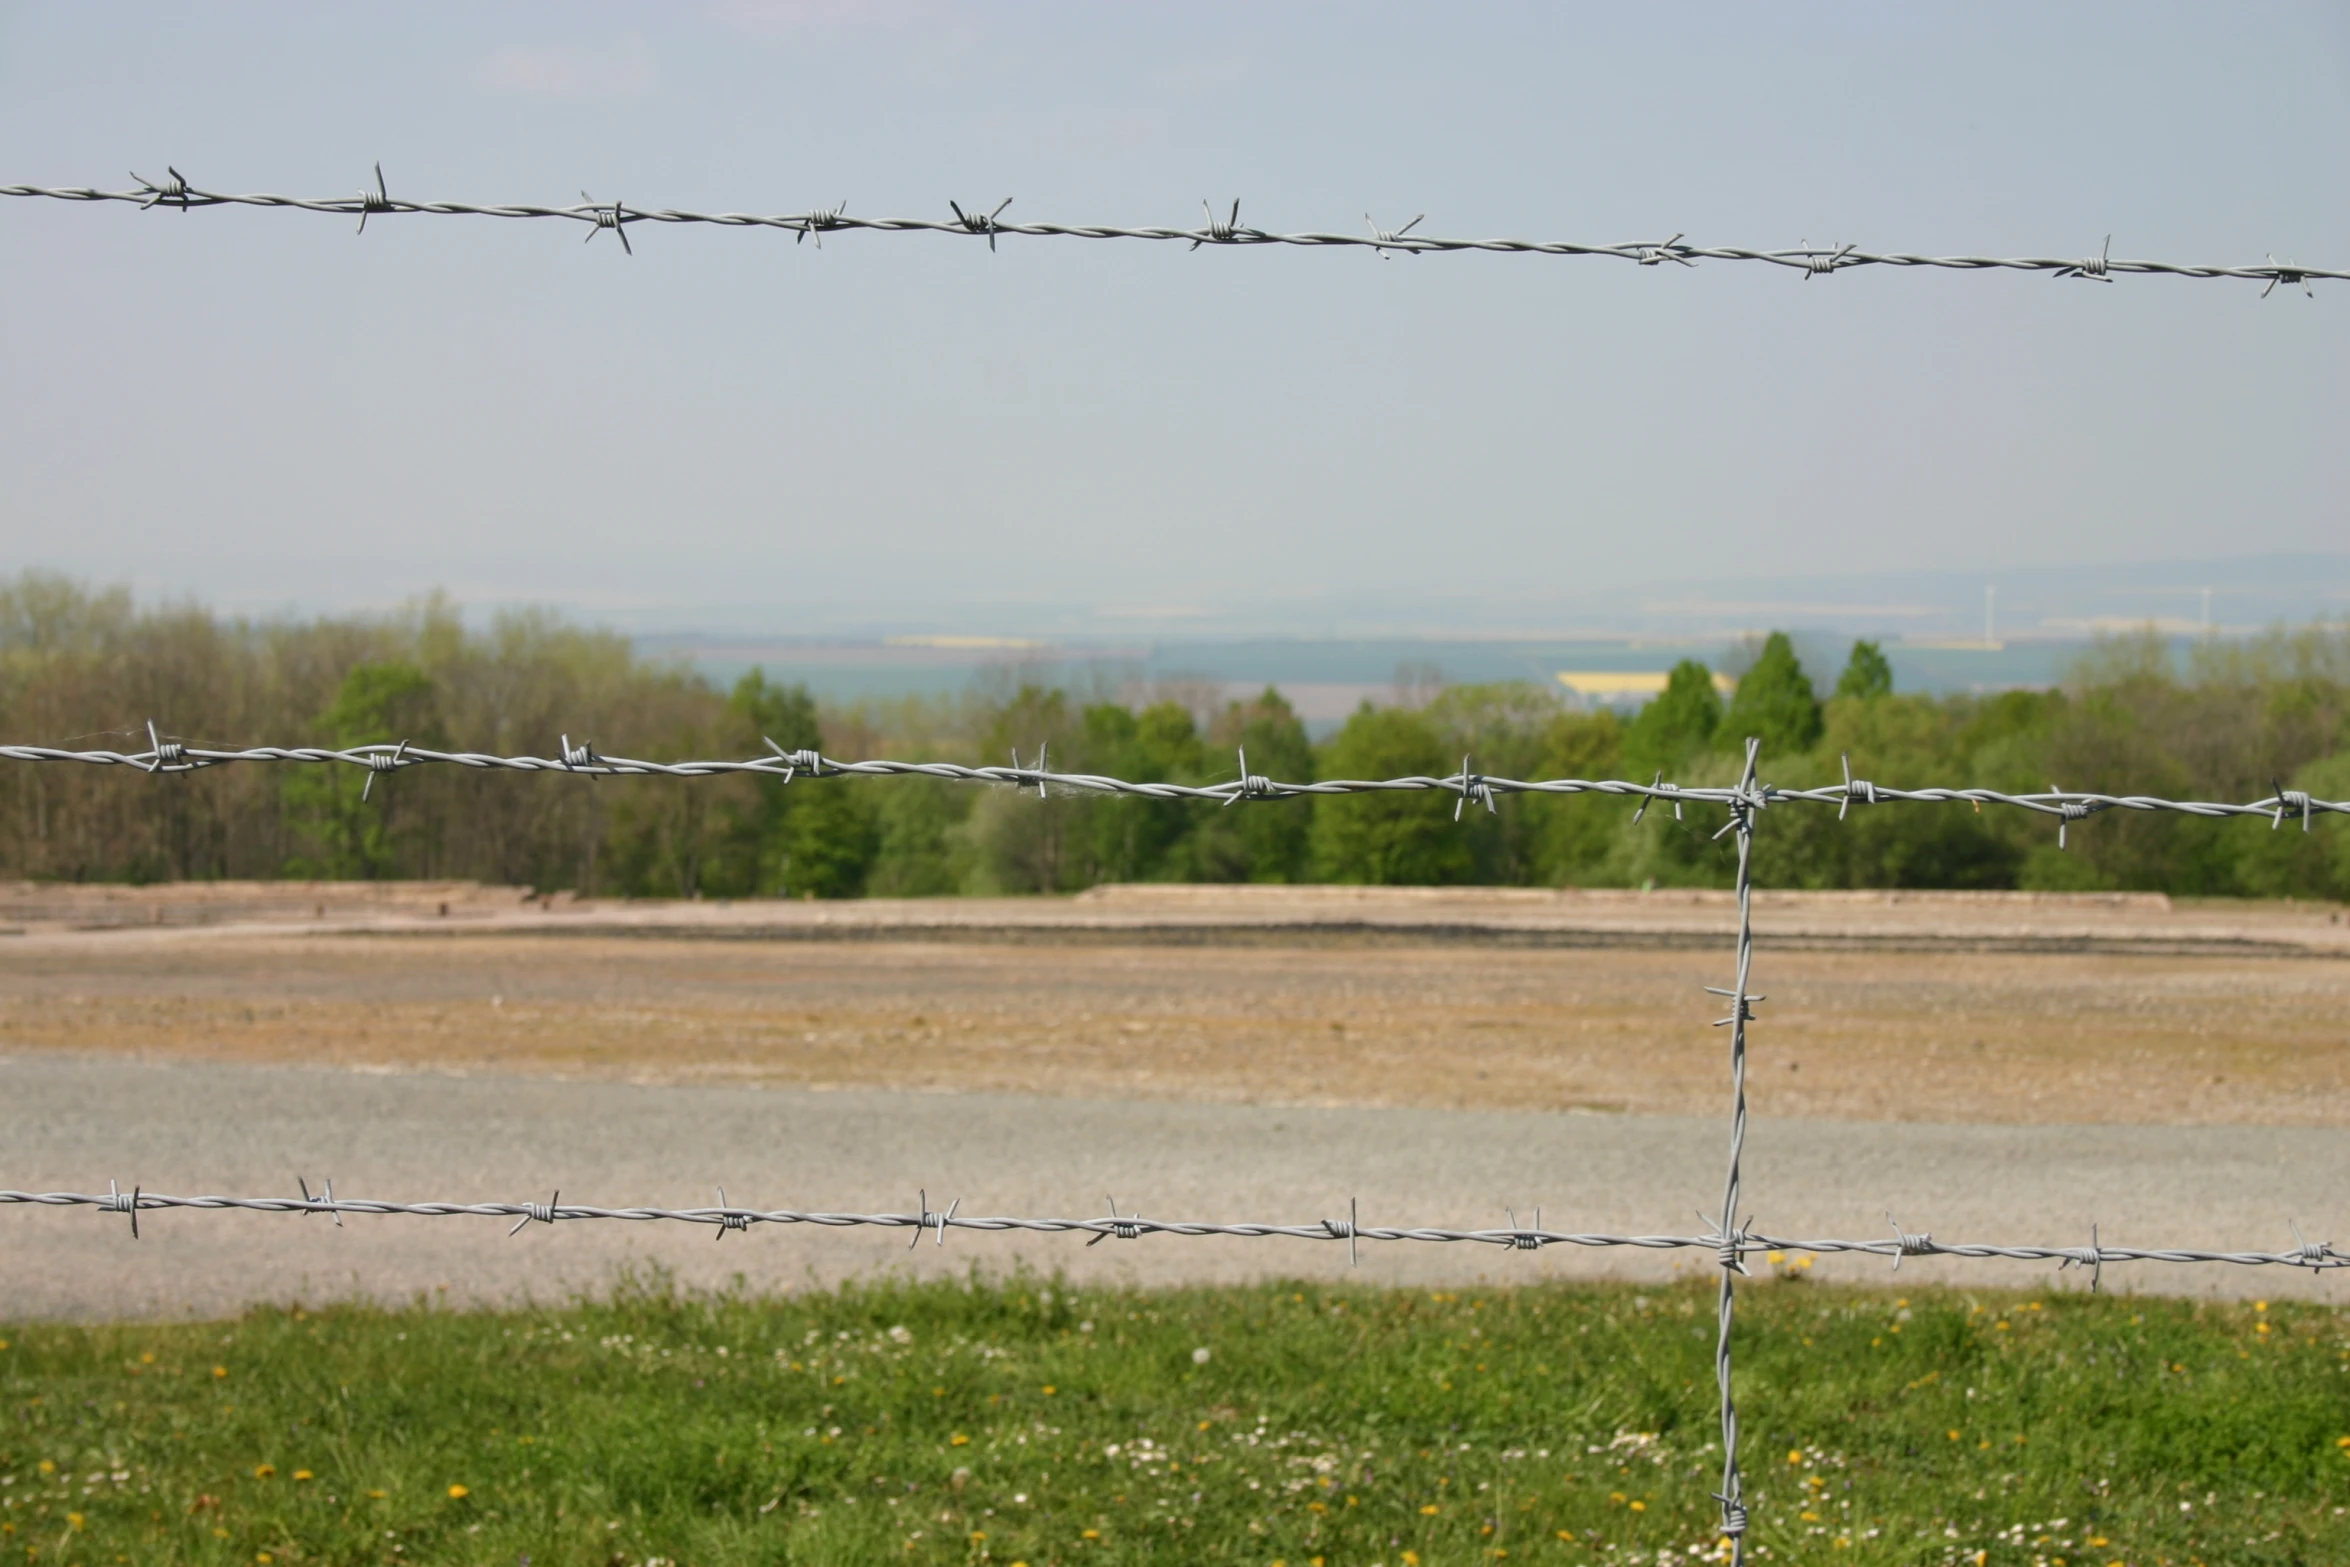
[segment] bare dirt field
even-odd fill
[[[967,1198],[966,1211],[1094,1214],[1105,1191],[1164,1216],[1314,1220],[1357,1200],[1389,1223],[1460,1224],[1546,1204],[1553,1223],[1637,1233],[1682,1229],[1719,1200],[1728,1093],[1720,1012],[1734,912],[1723,895],[1125,888],[1082,899],[838,905],[584,904],[458,884],[361,889],[0,889],[0,1092],[0,1185],[30,1190],[281,1191],[328,1176],[347,1197],[698,1203],[723,1183],[737,1202],[901,1212],[920,1189]],[[1778,1233],[1884,1234],[1887,1211],[1946,1240],[2123,1244],[2284,1246],[2295,1221],[2338,1239],[2350,1078],[2350,940],[2334,908],[2175,906],[2163,898],[1774,894],[1759,899],[1748,1200]],[[343,1229],[272,1215],[151,1215],[139,1242],[114,1218],[25,1206],[0,1213],[15,1270],[0,1270],[0,1316],[207,1313],[259,1301],[436,1290],[485,1301],[600,1286],[621,1266],[657,1264],[692,1284],[840,1279],[878,1270],[1028,1265],[1155,1282],[1346,1270],[1344,1251],[1295,1243],[1078,1244],[1065,1237],[984,1236],[910,1254],[892,1231],[793,1231],[716,1249],[696,1230],[566,1225],[509,1240],[496,1221],[357,1219]],[[1396,1282],[1598,1274],[1659,1279],[1705,1263],[1694,1254],[1553,1249],[1502,1266],[1482,1248],[1395,1248],[1365,1255],[1366,1275]],[[2110,1282],[2150,1290],[2327,1293],[2331,1281],[2264,1269],[2146,1267]],[[2044,1266],[1913,1262],[1921,1281],[2045,1278]],[[1819,1277],[1881,1278],[1874,1259],[1827,1259]]]
[[[209,929],[55,930],[0,944],[0,1048],[191,1060],[612,1079],[1295,1104],[1716,1115],[1726,1100],[1718,1002],[1700,989],[1727,977],[1727,946],[1681,939],[1724,924],[1718,908],[1662,932],[1617,929],[1622,945],[1524,945],[1501,940],[1260,925],[1245,938],[1168,942],[1149,930],[1019,928],[1016,941],[874,927],[855,940],[753,939],[695,927],[488,925],[461,936],[334,933],[256,922]],[[2345,1125],[2350,1111],[2350,961],[2250,947],[2109,944],[2104,950],[1970,950],[1963,935],[2076,929],[2081,911],[1958,902],[1933,914],[1941,946],[1889,951],[1833,942],[1759,950],[1754,1102],[1758,1116],[1933,1122]]]

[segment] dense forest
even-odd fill
[[[757,672],[720,691],[684,667],[639,658],[625,638],[525,612],[473,628],[440,602],[381,617],[236,622],[31,573],[0,583],[0,741],[144,749],[146,720],[195,745],[411,743],[551,755],[564,732],[611,752],[657,759],[818,747],[831,757],[999,761],[1047,747],[1055,769],[1188,782],[1230,781],[1243,746],[1252,772],[1287,780],[1452,773],[1468,755],[1489,775],[1730,781],[1744,736],[1763,738],[1766,782],[1809,786],[1853,772],[1885,783],[2122,790],[2245,801],[2287,786],[2350,798],[2350,628],[2321,627],[2198,646],[2182,670],[2158,638],[2114,639],[2088,650],[2060,689],[1943,698],[1895,691],[1880,650],[1862,641],[1823,690],[1780,635],[1745,648],[1726,702],[1703,664],[1686,661],[1636,717],[1582,711],[1536,684],[1438,686],[1409,702],[1365,707],[1318,745],[1275,689],[1246,702],[1007,680],[957,698],[832,709]],[[1391,794],[1214,806],[1015,791],[914,779],[600,780],[423,768],[365,782],[348,768],[240,765],[169,778],[75,765],[0,763],[0,877],[88,881],[290,877],[465,878],[608,895],[845,897],[1068,891],[1119,880],[1549,885],[1725,884],[1731,859],[1704,807],[1646,813],[1608,798],[1512,798],[1454,821],[1454,796]],[[2168,890],[2182,894],[2350,897],[2350,822],[2322,817],[2315,833],[2112,811],[2072,827],[2065,851],[2046,817],[1961,805],[1772,811],[1757,838],[1757,880],[1776,886]]]

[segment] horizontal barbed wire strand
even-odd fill
[[[1081,1234],[1095,1238],[1138,1239],[1145,1236],[1279,1238],[1313,1241],[1463,1243],[1532,1251],[1552,1246],[1732,1252],[1744,1258],[1766,1254],[1858,1254],[1900,1259],[1926,1256],[2056,1262],[2084,1267],[2127,1262],[2198,1263],[2294,1267],[2322,1271],[2350,1267],[2350,1253],[2329,1243],[2301,1243],[2286,1251],[2116,1246],[2015,1245],[1940,1242],[1927,1233],[1896,1232],[1889,1238],[1861,1240],[1772,1236],[1743,1226],[1736,1236],[1576,1232],[1520,1225],[1475,1229],[1377,1226],[1346,1218],[1299,1223],[1178,1221],[1116,1212],[1088,1218],[962,1215],[957,1202],[944,1210],[860,1213],[724,1205],[684,1208],[520,1202],[399,1202],[330,1196],[181,1196],[138,1189],[93,1193],[0,1190],[0,1204],[84,1208],[125,1214],[183,1210],[305,1214],[491,1218],[549,1223],[576,1221],[671,1222],[740,1231],[762,1224],[901,1229],[940,1236],[947,1230]]]
[[[645,222],[791,231],[797,240],[851,231],[932,233],[986,239],[992,250],[999,236],[1184,242],[1195,249],[1207,245],[1366,249],[1381,255],[1475,252],[1611,258],[1646,266],[1691,265],[1707,260],[1775,265],[1807,278],[1865,266],[2040,273],[2105,282],[2124,274],[2263,282],[2263,297],[2280,285],[2310,291],[2311,280],[2350,281],[2350,272],[2268,260],[2259,265],[2202,265],[2109,256],[2110,244],[2095,256],[2000,257],[1864,251],[1853,245],[1769,249],[1688,244],[1681,233],[1660,241],[1596,243],[1498,238],[1451,238],[1415,233],[1421,217],[1390,231],[1366,217],[1366,232],[1274,232],[1240,224],[1237,200],[1221,220],[1210,207],[1199,227],[1133,226],[1007,221],[1002,216],[1010,197],[993,207],[949,202],[951,215],[934,218],[862,217],[838,207],[775,215],[634,207],[618,201],[555,205],[423,201],[390,197],[378,164],[375,187],[350,196],[318,197],[219,192],[197,188],[172,168],[166,178],[126,190],[26,185],[0,185],[0,196],[188,210],[226,206],[286,209],[358,219],[361,233],[370,218],[417,214],[570,221],[588,226],[589,238],[609,229],[627,245],[627,229]]]
[[[1857,778],[1812,788],[1785,788],[1761,783],[1706,786],[1610,779],[1520,780],[1468,771],[1445,775],[1292,783],[1246,774],[1227,782],[1189,785],[1017,766],[875,760],[844,762],[808,750],[740,760],[651,761],[607,755],[567,743],[558,757],[433,750],[400,743],[343,748],[262,746],[237,749],[210,749],[157,738],[147,751],[82,750],[32,745],[0,745],[0,760],[122,766],[153,774],[179,775],[234,763],[340,764],[383,775],[429,765],[598,777],[655,776],[690,778],[743,774],[782,778],[916,776],[992,785],[1227,804],[1237,801],[1386,792],[1433,791],[1458,795],[1464,803],[1488,803],[1499,796],[1600,794],[1679,804],[1761,808],[1787,802],[1851,807],[1890,803],[1960,803],[2014,807],[2071,822],[2111,809],[2177,813],[2205,818],[2262,817],[2277,825],[2329,813],[2350,815],[2350,800],[2329,801],[2287,788],[2256,801],[2234,803],[2070,790],[2018,793],[1971,787],[1900,788]]]

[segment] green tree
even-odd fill
[[[1569,721],[1558,687],[1523,681],[1447,685],[1423,710],[1424,719],[1436,732],[1454,771],[1466,758],[1475,773],[1524,780],[1542,773],[1554,728]],[[1528,799],[1514,795],[1499,798],[1493,811],[1477,805],[1460,812],[1459,829],[1468,836],[1473,865],[1468,879],[1482,884],[1523,885],[1535,880],[1538,855],[1533,834],[1537,813]]]
[[[1195,813],[1191,873],[1202,880],[1289,883],[1310,880],[1312,808],[1309,798],[1243,801],[1231,807]],[[1231,703],[1213,726],[1214,743],[1232,750],[1232,771],[1212,774],[1219,779],[1236,777],[1243,753],[1251,774],[1285,783],[1312,782],[1316,775],[1313,748],[1302,721],[1278,690],[1270,685],[1250,703]]]
[[[1052,893],[1081,887],[1089,868],[1087,801],[1060,794],[1039,799],[1029,790],[996,789],[977,798],[955,835],[958,848],[966,858],[965,890],[990,894]],[[992,763],[1035,765],[1039,754],[1056,770],[1081,760],[1086,739],[1081,716],[1071,714],[1068,692],[1025,683],[1006,701],[992,707],[981,730],[980,754]]]
[[[758,776],[754,807],[738,815],[727,830],[728,864],[712,867],[703,879],[705,890],[834,898],[860,895],[880,849],[882,833],[865,782],[798,775],[786,782],[781,776]],[[786,753],[822,749],[823,733],[816,704],[805,685],[772,682],[756,666],[739,679],[728,697],[729,717],[763,746],[769,742]]]
[[[1329,882],[1399,885],[1453,884],[1468,880],[1473,867],[1470,839],[1452,819],[1456,796],[1414,790],[1316,797],[1311,837],[1313,863],[1318,877]],[[1330,742],[1321,769],[1326,778],[1374,779],[1410,775],[1443,775],[1457,770],[1458,757],[1447,758],[1443,740],[1419,712],[1364,704]]]
[[[1641,708],[1622,737],[1622,755],[1627,768],[1635,774],[1662,772],[1670,776],[1685,768],[1709,747],[1722,721],[1722,703],[1710,670],[1702,662],[1684,659],[1670,671],[1664,691]]]
[[[1586,885],[1604,878],[1612,843],[1628,820],[1629,808],[1606,796],[1522,796],[1517,805],[1532,821],[1533,881],[1546,886]],[[1548,728],[1537,773],[1540,778],[1603,779],[1619,772],[1624,734],[1616,715],[1604,708],[1587,715],[1565,715]]]
[[[778,893],[831,899],[861,896],[881,846],[881,832],[873,799],[874,782],[866,779],[833,777],[797,779],[788,787],[794,792],[781,826]],[[883,781],[885,789],[897,780]]]
[[[928,777],[910,777],[862,785],[876,791],[874,811],[877,833],[873,862],[867,876],[866,892],[881,897],[929,897],[956,893],[961,877],[955,840],[957,828],[968,813],[975,793],[967,786]]]
[[[1819,741],[1823,725],[1822,707],[1786,633],[1774,631],[1769,635],[1758,658],[1739,683],[1717,731],[1717,740],[1739,747],[1747,737],[1760,737],[1766,755],[1778,760],[1809,751]]]
[[[281,782],[287,823],[307,847],[287,859],[287,874],[326,879],[378,879],[398,874],[396,839],[401,825],[400,781],[388,774],[369,780],[337,764],[290,769]],[[396,660],[356,664],[346,673],[330,706],[316,719],[329,744],[338,749],[409,741],[437,749],[433,682],[413,664]]]
[[[1835,698],[1865,701],[1889,695],[1893,689],[1891,665],[1877,642],[1863,639],[1855,641],[1834,693]]]
[[[1084,710],[1080,757],[1071,759],[1087,769],[1138,782],[1190,781],[1202,767],[1201,745],[1190,711],[1176,702],[1157,702],[1137,713],[1119,704],[1097,703]],[[1075,803],[1087,820],[1090,860],[1081,879],[1088,883],[1154,880],[1181,873],[1184,865],[1183,841],[1192,821],[1192,809],[1183,802],[1126,797],[1091,797]]]

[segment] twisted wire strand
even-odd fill
[[[524,1202],[404,1202],[329,1196],[176,1195],[139,1189],[130,1193],[0,1190],[0,1205],[81,1208],[124,1214],[179,1210],[304,1214],[484,1218],[538,1222],[605,1221],[688,1224],[723,1231],[765,1224],[944,1232],[1077,1234],[1100,1238],[1135,1239],[1152,1235],[1488,1245],[1511,1250],[1538,1250],[1549,1245],[1719,1252],[1727,1246],[1743,1257],[1767,1252],[2051,1261],[2067,1264],[2146,1262],[2279,1266],[2324,1271],[2350,1267],[2350,1252],[2327,1244],[2304,1244],[2282,1251],[1939,1242],[1925,1234],[1863,1240],[1778,1237],[1746,1229],[1733,1236],[1583,1232],[1528,1226],[1478,1228],[1388,1227],[1337,1219],[1297,1223],[1184,1221],[1115,1213],[1089,1218],[989,1216],[934,1210],[864,1213],[722,1205],[679,1208]]]
[[[1365,232],[1275,232],[1239,224],[1236,203],[1229,221],[1208,213],[1201,227],[1127,226],[1005,220],[1002,203],[991,212],[950,202],[953,216],[928,218],[854,216],[841,207],[790,213],[702,212],[586,200],[576,205],[488,204],[391,198],[382,183],[379,164],[377,188],[349,196],[303,197],[264,193],[227,193],[198,188],[177,173],[127,190],[26,185],[0,185],[0,196],[173,208],[245,207],[296,210],[365,220],[412,214],[569,221],[626,235],[627,227],[646,223],[782,230],[804,238],[848,231],[927,233],[985,239],[992,250],[999,236],[1183,242],[1193,249],[1206,245],[1365,249],[1381,255],[1478,252],[1617,259],[1648,267],[1713,261],[1768,264],[1809,277],[1869,266],[1967,271],[2012,271],[2108,282],[2119,274],[2262,281],[2264,295],[2280,285],[2308,290],[2311,280],[2350,281],[2350,272],[2268,261],[2257,265],[2205,265],[2100,256],[2001,257],[1865,251],[1851,245],[1775,249],[1687,244],[1679,233],[1666,240],[1604,243],[1508,238],[1452,238],[1410,232],[1419,220],[1391,232],[1369,223]]]
[[[1960,803],[2012,807],[2069,821],[2110,809],[2176,813],[2206,818],[2259,817],[2275,822],[2350,812],[2350,800],[2323,800],[2293,789],[2241,803],[2069,790],[2017,793],[1974,787],[1903,788],[1857,780],[1808,788],[1784,788],[1763,783],[1704,786],[1611,779],[1522,780],[1464,770],[1448,775],[1290,782],[1249,775],[1211,784],[1193,785],[1028,767],[886,760],[842,761],[810,751],[734,760],[712,759],[663,762],[607,755],[582,745],[556,757],[434,750],[401,742],[343,748],[262,746],[216,750],[159,738],[147,751],[76,749],[36,745],[0,745],[0,760],[125,767],[152,774],[182,774],[238,763],[344,764],[376,775],[441,764],[483,771],[558,773],[589,777],[649,776],[691,778],[745,774],[779,779],[914,776],[1027,789],[1229,804],[1238,801],[1385,792],[1436,791],[1476,801],[1492,796],[1594,794],[1737,808],[1749,801],[1756,810],[1778,803],[1834,805],[1841,811],[1857,803]]]
[[[1744,1271],[1740,1218],[1743,1150],[1748,1128],[1746,1026],[1753,1016],[1750,986],[1753,950],[1751,858],[1755,815],[1764,805],[1756,779],[1760,742],[1749,737],[1731,818],[1737,853],[1735,884],[1737,919],[1734,987],[1723,994],[1730,1000],[1730,1015],[1719,1023],[1730,1028],[1732,1104],[1724,1195],[1716,1235],[1720,1273],[1718,1294],[1716,1364],[1719,1416],[1723,1446],[1722,1489],[1714,1495],[1721,1508],[1721,1533],[1730,1541],[1732,1567],[1744,1563],[1749,1513],[1743,1498],[1738,1452],[1739,1424],[1733,1390],[1733,1337],[1736,1277]]]

